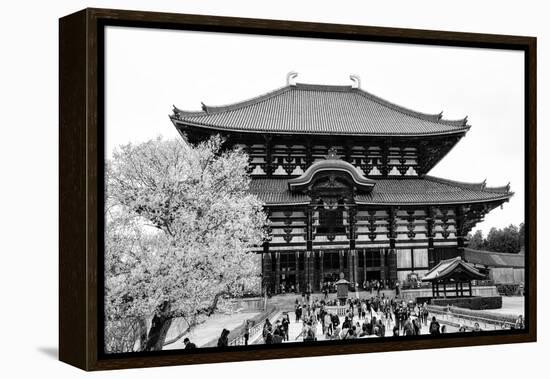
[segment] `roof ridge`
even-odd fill
[[[437,114],[432,114],[416,111],[393,102],[392,102],[360,88],[354,88],[357,93],[367,98],[391,109],[412,117],[415,117],[420,119],[450,126],[461,127],[468,130],[471,126],[467,124],[467,115],[464,119],[451,120],[442,119],[443,111]]]
[[[324,84],[302,83],[296,83],[290,87],[301,90],[313,90],[326,91],[333,90],[331,91],[351,92],[354,88],[350,85],[336,85]]]

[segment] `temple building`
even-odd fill
[[[508,185],[501,187],[489,187],[484,183],[465,183],[428,175],[429,171],[448,153],[469,130],[467,119],[447,120],[440,114],[425,114],[408,109],[385,100],[361,89],[357,77],[352,77],[353,86],[292,83],[289,77],[286,86],[248,100],[224,106],[203,106],[201,111],[188,112],[175,108],[171,120],[183,138],[194,144],[216,133],[226,137],[228,146],[240,146],[249,154],[251,181],[250,190],[265,203],[265,210],[271,221],[269,241],[259,250],[264,288],[275,294],[284,286],[318,291],[324,282],[337,279],[342,272],[346,280],[360,285],[366,281],[379,280],[387,286],[406,280],[409,273],[415,273],[421,278],[440,261],[464,256],[465,238],[474,225],[482,220],[488,212],[508,201],[513,194]]]

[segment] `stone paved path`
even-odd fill
[[[183,343],[184,338],[187,337],[199,347],[218,337],[223,329],[226,328],[230,330],[243,324],[244,320],[252,318],[258,314],[258,312],[245,312],[228,315],[224,314],[215,314],[204,323],[186,335],[181,337],[178,341],[164,347],[163,350],[181,349],[185,347]],[[183,320],[177,320],[172,326],[167,338],[168,340],[179,333],[179,331],[185,327]]]

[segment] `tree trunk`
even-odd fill
[[[147,323],[145,319],[143,318],[139,318],[138,323],[138,333],[139,347],[138,351],[142,351],[146,349],[145,348],[147,341],[148,330],[147,329]]]
[[[161,350],[164,345],[168,332],[172,323],[173,317],[166,317],[165,314],[169,311],[170,307],[170,303],[164,303],[161,307],[161,311],[153,317],[151,325],[147,337],[147,339],[144,350],[147,351],[157,351]]]

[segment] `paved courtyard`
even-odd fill
[[[225,314],[215,314],[202,324],[194,329],[189,333],[181,338],[176,342],[164,347],[164,350],[182,349],[186,346],[183,343],[184,338],[187,337],[199,347],[203,347],[209,342],[219,337],[221,332],[224,328],[231,330],[242,325],[245,319],[249,319],[259,314],[259,312],[241,312],[243,313]],[[177,336],[186,325],[182,319],[178,319],[173,324],[168,335],[167,340]]]
[[[232,314],[217,314],[213,316],[186,336],[198,346],[203,347],[208,343],[217,338],[223,328],[231,330],[243,324],[245,319],[250,319],[259,314],[259,312],[240,312]],[[302,322],[295,322],[295,316],[293,310],[293,305],[296,299],[301,299],[301,295],[290,294],[274,296],[269,301],[270,304],[276,305],[282,310],[269,318],[272,323],[281,318],[284,311],[288,311],[291,322],[289,326],[289,341],[284,342],[300,342],[304,339],[300,336],[302,329]],[[524,315],[524,297],[503,297],[503,307],[500,309],[482,312],[488,312],[498,314],[506,314],[516,316],[520,314]],[[452,324],[457,323],[472,327],[474,323],[462,320],[457,320],[436,315],[437,318],[441,325],[446,325],[446,332],[449,333],[457,332],[457,327]],[[177,320],[172,326],[168,336],[168,340],[179,333],[185,326],[183,320]],[[184,348],[183,342],[184,336],[174,343],[166,346],[164,349],[180,349]],[[322,341],[326,339],[322,332],[321,323],[317,323],[316,337],[318,341]],[[263,343],[261,333],[250,337],[250,343],[258,344]],[[395,324],[391,321],[389,327],[386,327],[386,336],[391,338],[393,328]],[[361,291],[357,294],[362,298],[370,297],[370,292]],[[428,334],[429,322],[428,325],[422,325],[421,334]],[[390,296],[394,295],[392,291],[385,291],[385,296]],[[358,321],[361,325],[363,321],[355,317],[354,323]],[[345,317],[340,317],[340,326],[343,322]],[[335,297],[335,294],[330,294],[329,299]],[[492,330],[494,327],[488,327],[484,330]],[[320,299],[322,295],[316,297]],[[377,338],[375,337],[365,337],[368,338]],[[431,319],[432,315],[428,317]]]
[[[525,314],[525,298],[522,296],[502,296],[502,308],[488,311],[488,312],[492,313],[512,315],[516,316]]]
[[[284,343],[289,343],[302,342],[303,338],[300,334],[302,330],[302,321],[296,322],[295,321],[294,315],[291,315],[291,322],[289,325],[289,341],[285,341]],[[322,332],[322,328],[321,323],[318,323],[316,329],[316,337],[317,341],[321,341],[326,340],[325,336]],[[390,321],[389,329],[387,326],[385,336],[388,337],[392,337],[393,332],[393,328],[396,324]],[[426,325],[422,325],[421,332],[422,335],[429,334],[429,323]],[[446,325],[446,332],[449,333],[457,332],[457,328],[450,325]],[[254,341],[254,344],[262,344],[263,342],[260,334]],[[282,313],[280,313],[270,321],[273,321],[282,317]],[[358,320],[361,325],[363,321],[355,317],[354,319],[355,324]],[[340,325],[344,322],[344,317],[339,317],[340,321]],[[365,338],[378,338],[375,336],[362,337]]]

